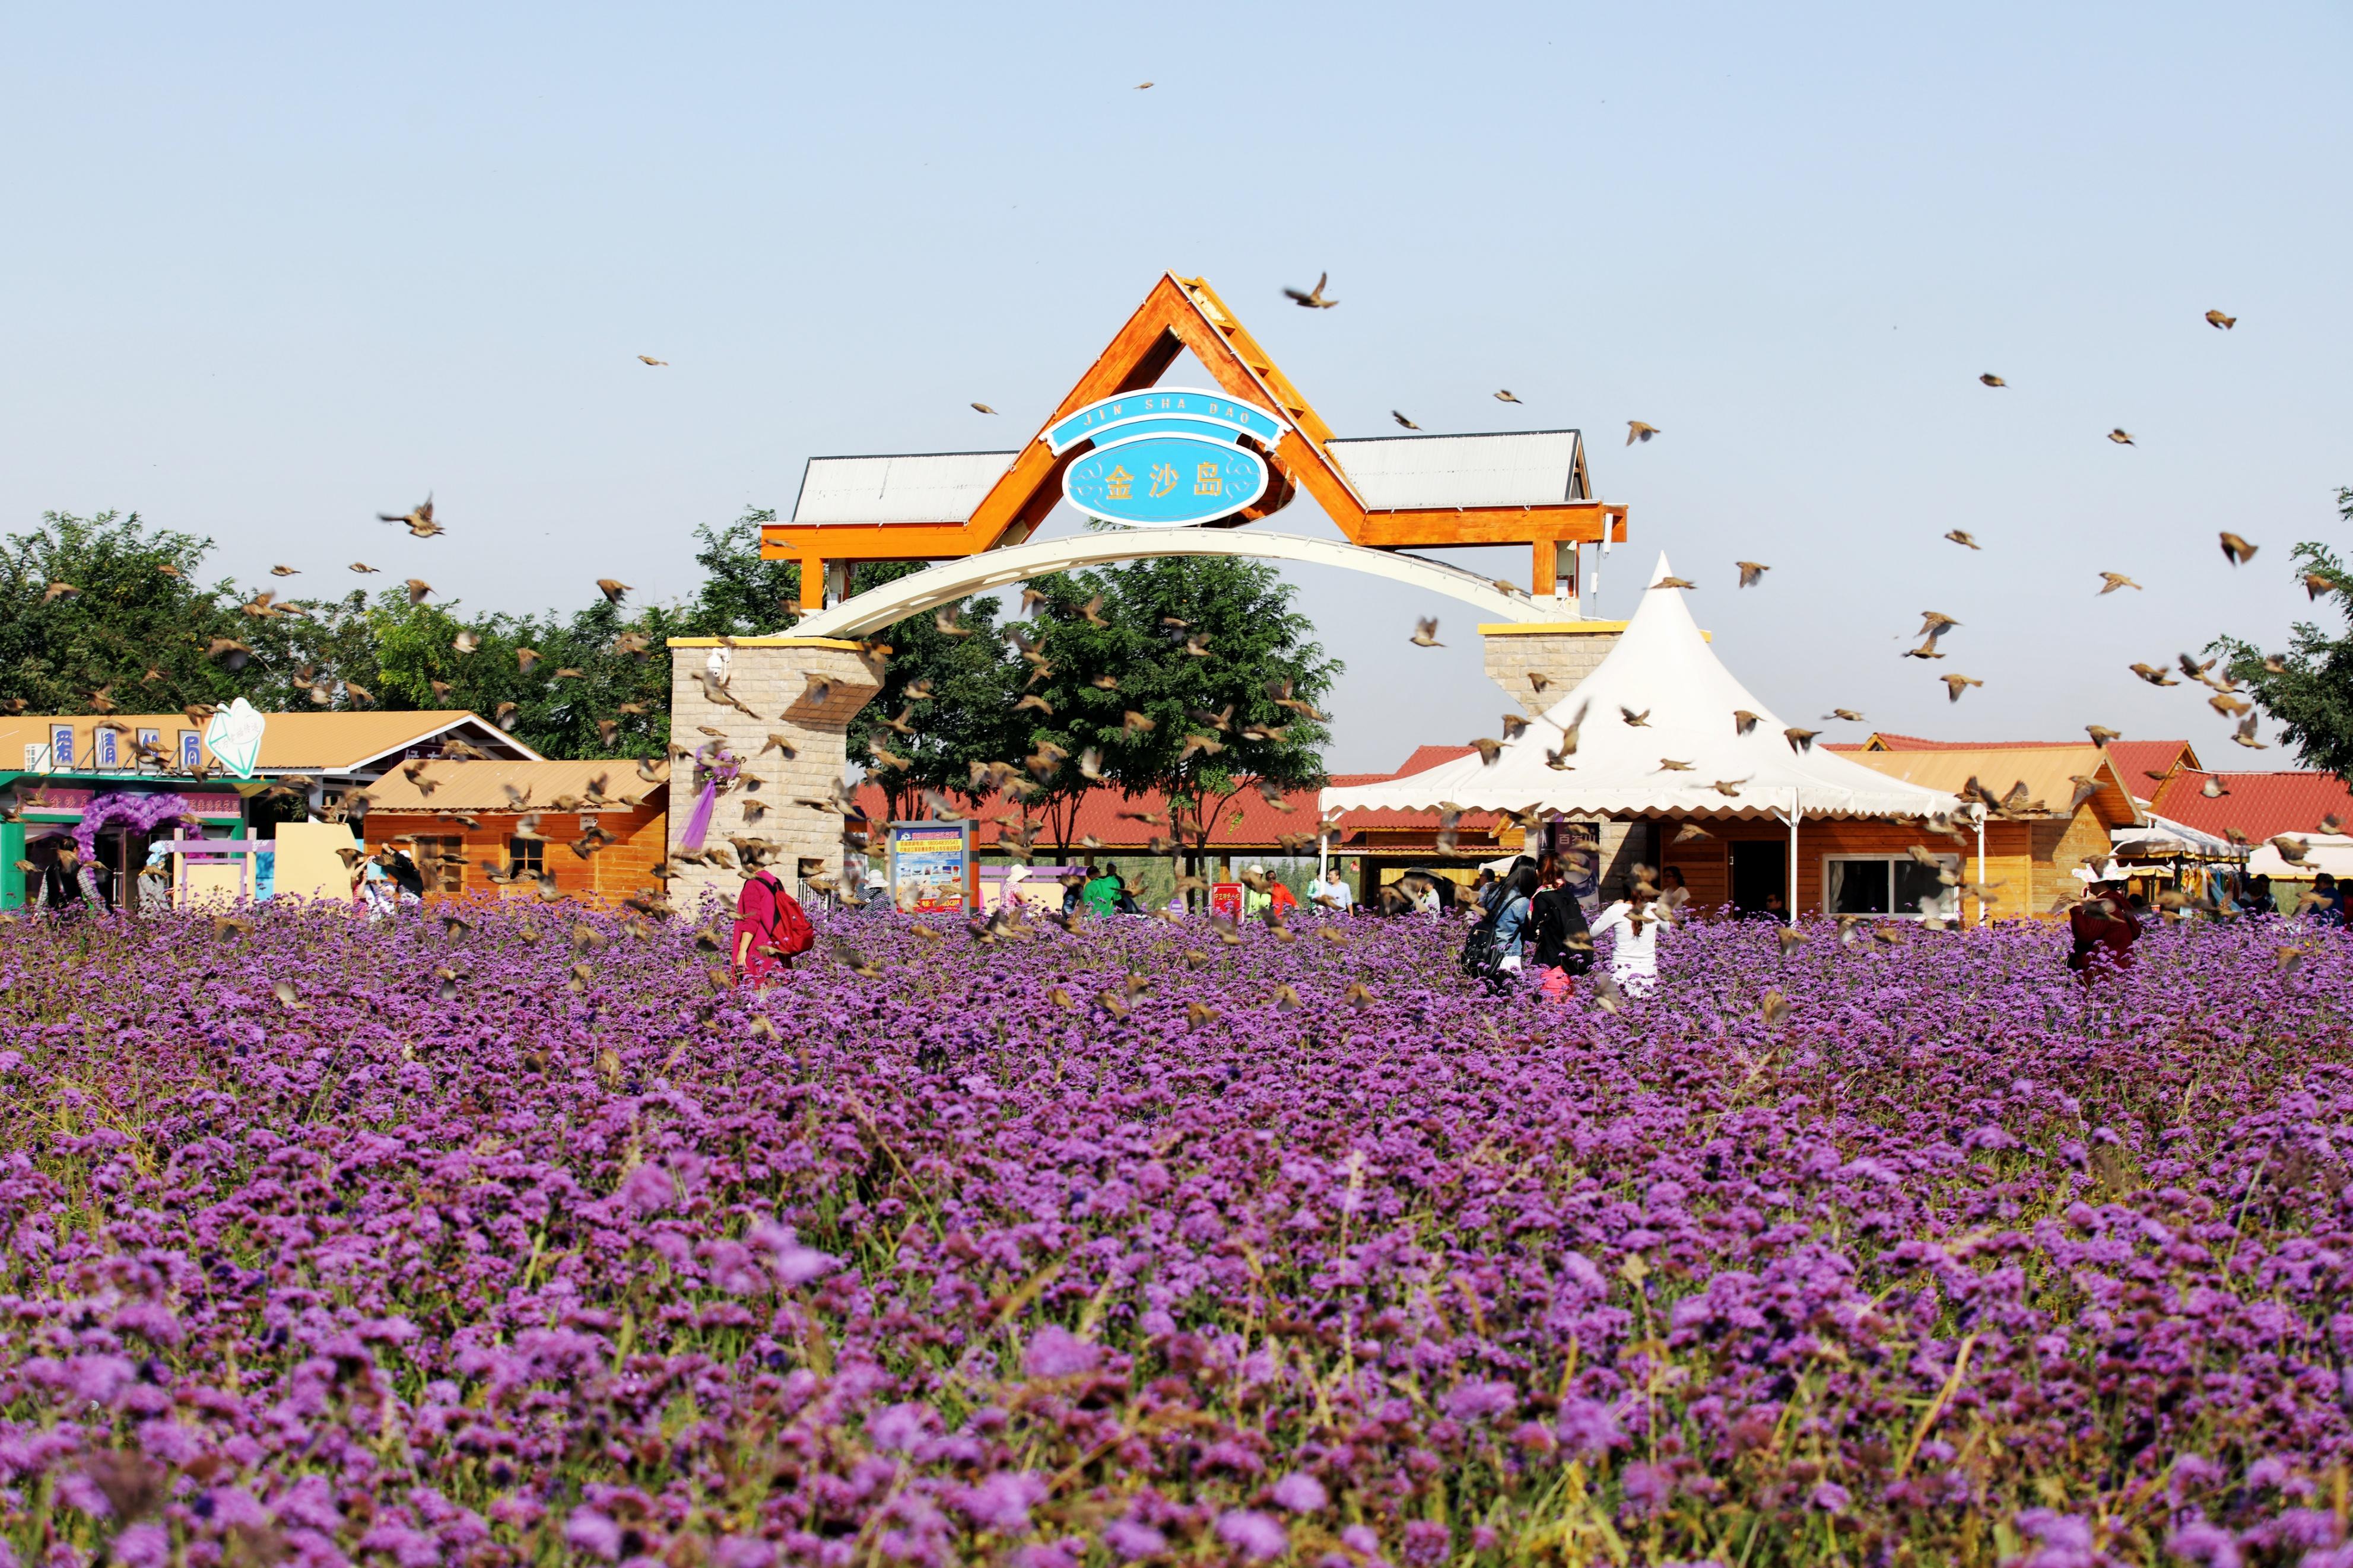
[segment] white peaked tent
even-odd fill
[[[1961,809],[1955,795],[1907,784],[1823,749],[1799,752],[1784,736],[1784,721],[1768,711],[1719,661],[1690,614],[1683,589],[1652,587],[1607,658],[1588,677],[1487,763],[1476,754],[1391,781],[1322,791],[1322,811],[1446,809],[1557,813],[1594,818],[1731,816],[1782,820],[1795,828],[1802,816],[1915,817]],[[1570,724],[1578,726],[1578,747],[1559,770],[1547,762]],[[1737,710],[1758,716],[1748,734],[1737,733]],[[1621,709],[1649,716],[1640,726],[1625,722]],[[1662,553],[1652,582],[1672,575]],[[1680,771],[1662,765],[1670,760],[1690,764]]]

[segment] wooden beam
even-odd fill
[[[1614,542],[1624,542],[1627,508],[1623,503],[1572,502],[1546,506],[1378,510],[1365,513],[1352,542],[1373,548],[1427,548],[1551,542],[1599,542],[1607,535]]]

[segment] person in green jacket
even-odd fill
[[[1116,912],[1121,889],[1118,878],[1111,868],[1095,868],[1084,882],[1081,898],[1089,918],[1105,918]]]

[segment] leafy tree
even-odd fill
[[[256,687],[261,674],[233,670],[205,654],[215,637],[248,641],[255,623],[237,612],[237,596],[227,582],[206,587],[196,578],[213,542],[176,531],[147,529],[138,515],[109,511],[88,519],[59,512],[45,512],[40,529],[0,542],[0,699],[41,712],[77,713],[92,710],[92,695],[100,691],[125,711],[166,711],[195,702],[224,702]],[[55,584],[77,590],[50,595]]]
[[[964,635],[943,630],[934,611],[898,622],[877,638],[891,647],[881,689],[848,728],[850,760],[865,766],[869,779],[885,791],[893,820],[919,817],[923,789],[970,795],[972,763],[1014,760],[1027,746],[1027,730],[1015,708],[1021,677],[997,626],[998,600],[986,598],[954,606]],[[861,566],[853,574],[852,587],[859,593],[921,570],[920,563],[902,563]],[[902,768],[880,759],[877,748],[907,763]],[[910,688],[933,694],[922,701],[910,697]],[[902,721],[914,734],[902,734],[892,725]]]
[[[1330,734],[1320,716],[1279,705],[1282,698],[1314,708],[1343,668],[1309,637],[1311,625],[1291,606],[1293,589],[1272,568],[1260,563],[1219,558],[1174,557],[1041,579],[1031,586],[1044,597],[1039,649],[1052,671],[1037,688],[1055,710],[1037,722],[1031,740],[1050,740],[1074,758],[1095,748],[1105,780],[1131,798],[1153,790],[1165,793],[1177,814],[1171,836],[1197,855],[1211,848],[1229,802],[1246,788],[1301,789],[1322,782],[1321,746]],[[1066,852],[1074,800],[1090,785],[1068,766],[1053,784],[1048,815]]]
[[[2295,624],[2288,652],[2273,662],[2253,644],[2225,635],[2207,649],[2225,655],[2227,673],[2246,685],[2258,708],[2278,723],[2306,765],[2353,778],[2353,635],[2342,628],[2333,632],[2309,621]],[[2315,599],[2326,599],[2353,621],[2353,582],[2337,553],[2324,543],[2306,542],[2294,547],[2298,577]],[[2341,516],[2353,522],[2353,488],[2337,492]]]

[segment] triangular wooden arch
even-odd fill
[[[763,531],[763,556],[800,561],[803,609],[822,607],[828,566],[858,560],[951,560],[1026,541],[1060,499],[1060,472],[1084,447],[1055,457],[1042,436],[1067,415],[1100,399],[1155,385],[1181,353],[1189,349],[1227,395],[1281,413],[1292,425],[1269,457],[1272,476],[1268,494],[1238,521],[1267,516],[1303,489],[1356,545],[1391,549],[1522,543],[1533,546],[1532,590],[1540,595],[1552,593],[1563,547],[1609,539],[1625,541],[1626,505],[1583,500],[1540,505],[1393,509],[1369,509],[1326,447],[1332,430],[1205,279],[1166,273],[963,523],[767,524]]]

